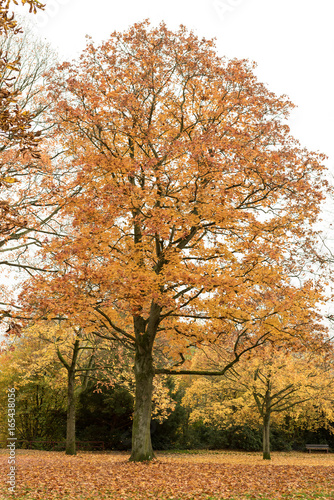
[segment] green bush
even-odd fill
[[[77,415],[77,440],[88,441],[103,441],[106,449],[126,450],[131,448],[131,433],[133,406],[134,402],[132,396],[126,389],[116,386],[111,389],[103,388],[101,393],[94,391],[94,387],[90,387],[79,396]]]

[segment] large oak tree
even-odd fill
[[[311,224],[317,219],[324,190],[322,156],[303,149],[290,135],[286,120],[292,105],[286,96],[278,97],[256,80],[254,66],[245,60],[227,60],[217,55],[213,41],[198,38],[184,27],[173,33],[164,24],[152,29],[146,21],[135,25],[123,33],[114,32],[108,41],[97,47],[89,42],[78,62],[61,64],[50,76],[49,97],[52,107],[50,121],[57,124],[58,136],[66,151],[66,189],[60,188],[57,195],[66,205],[62,213],[69,232],[61,241],[54,239],[44,248],[45,263],[51,262],[60,269],[57,275],[43,275],[25,287],[32,306],[52,315],[66,310],[68,319],[87,328],[104,330],[106,335],[121,342],[135,353],[136,400],[133,427],[132,460],[147,460],[153,457],[150,435],[152,382],[155,374],[184,372],[187,348],[222,338],[231,343],[231,360],[218,373],[223,373],[246,352],[268,339],[310,338],[317,329],[312,323],[312,314],[319,296],[319,286],[308,282],[294,286],[291,277],[301,274],[312,239]],[[67,194],[77,191],[75,198]]]

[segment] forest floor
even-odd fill
[[[223,451],[157,452],[157,458],[149,463],[129,463],[129,453],[113,452],[80,452],[75,456],[67,456],[62,452],[53,452],[26,450],[16,450],[16,482],[15,493],[9,493],[7,481],[9,470],[7,450],[0,450],[0,476],[2,480],[0,488],[0,499],[34,500],[198,500],[245,499],[249,500],[298,499],[334,499],[334,454],[319,453],[273,452],[271,461],[263,461],[260,453]]]

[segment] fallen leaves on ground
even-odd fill
[[[262,498],[279,499],[289,495],[289,498],[300,498],[303,493],[309,494],[308,498],[313,498],[312,493],[322,492],[321,498],[334,498],[334,459],[333,455],[273,454],[273,461],[263,463],[259,454],[222,452],[195,454],[159,453],[158,458],[149,463],[132,463],[128,461],[128,455],[120,453],[80,453],[76,456],[67,456],[62,452],[24,451],[18,450],[16,459],[17,473],[16,494],[8,494],[6,485],[1,486],[2,499],[13,498],[21,499],[74,500],[106,499],[125,500],[150,499],[187,500],[211,498],[221,499],[234,498]],[[8,472],[7,455],[3,450],[0,456],[0,473],[4,479]]]

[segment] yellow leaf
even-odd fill
[[[10,183],[21,182],[19,181],[15,178],[10,177],[7,177],[3,178],[3,181],[7,183]]]

